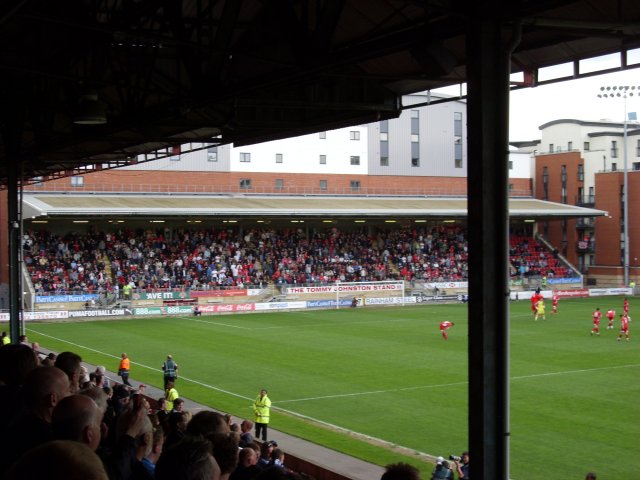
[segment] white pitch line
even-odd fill
[[[120,356],[108,353],[82,345],[63,339],[46,334],[43,333],[29,327],[27,330],[34,332],[46,337],[77,347],[116,359],[120,359]],[[223,393],[239,398],[249,400],[249,401],[253,400],[252,398],[240,395],[236,393],[213,386],[208,384],[182,376],[180,376],[180,380],[189,382]],[[160,369],[136,362],[131,361],[131,364],[147,369],[155,371],[160,371]]]
[[[388,393],[422,389],[438,388],[454,386],[467,385],[468,381],[463,382],[457,382],[442,384],[425,385],[373,391],[355,392],[350,393],[312,397],[284,400],[279,400],[277,404],[336,398]],[[510,380],[518,380],[541,377],[572,374],[623,368],[629,368],[640,367],[640,364],[625,365],[587,369],[565,371],[559,372],[552,372],[537,374],[510,377]]]

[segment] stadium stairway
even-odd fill
[[[293,470],[297,471],[317,480],[370,480],[379,479],[384,472],[384,468],[380,466],[354,458],[336,451],[279,431],[269,426],[269,440],[275,440],[286,455],[285,464]],[[203,410],[211,410],[216,411],[215,409],[195,402],[182,396],[185,401],[185,408],[193,414]],[[144,394],[151,399],[157,399],[164,396],[164,392],[160,389],[150,385],[145,385]],[[115,372],[107,370],[106,375],[112,384],[118,383],[119,378]],[[83,362],[89,373],[95,371],[97,366]],[[140,384],[134,377],[129,380],[135,390]],[[158,384],[163,380],[162,372],[159,367],[158,372]],[[41,347],[40,353],[46,355],[51,351]],[[241,423],[243,418],[233,417],[233,422]],[[176,386],[179,392],[180,387],[178,378]]]

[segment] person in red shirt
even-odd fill
[[[626,341],[630,341],[628,325],[630,320],[627,314],[622,314],[620,315],[621,327],[620,332],[617,338],[617,341],[620,341],[623,335],[626,337]]]
[[[448,340],[448,335],[447,331],[450,327],[454,326],[454,323],[449,321],[444,321],[440,323],[440,327],[439,327],[443,338],[445,339],[443,340]]]
[[[539,301],[543,298],[541,294],[537,292],[536,292],[532,295],[531,300],[531,307],[534,317],[536,316],[537,310],[537,305]]]
[[[607,330],[608,329],[613,329],[614,327],[615,310],[611,309],[610,309],[606,312],[606,316],[608,320]]]
[[[629,312],[629,302],[627,298],[625,296],[623,303],[623,313],[628,316]]]
[[[595,334],[599,336],[600,334],[599,329],[600,321],[602,316],[602,312],[601,312],[599,307],[597,307],[595,311],[594,311],[592,315],[593,319],[593,325],[594,325],[591,331],[591,335]]]
[[[556,293],[554,293],[552,297],[552,313],[554,314],[558,313],[558,308],[559,298],[560,298],[558,294]]]

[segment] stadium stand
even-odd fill
[[[402,228],[371,233],[364,230],[345,231],[334,228],[305,232],[299,229],[250,229],[243,231],[231,229],[172,229],[57,234],[43,231],[29,231],[23,236],[24,257],[35,291],[39,293],[101,293],[120,292],[125,284],[132,284],[140,291],[166,289],[184,289],[203,290],[254,285],[328,284],[337,281],[345,282],[395,280],[436,282],[465,280],[467,276],[468,256],[466,233],[462,227],[441,225],[430,229]],[[532,236],[512,235],[510,241],[510,259],[513,277],[565,277],[569,271],[554,254]]]

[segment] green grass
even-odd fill
[[[65,323],[30,323],[28,337],[53,350],[74,350],[89,362],[116,370],[119,354],[125,350],[133,361],[131,377],[154,386],[162,386],[161,363],[168,352],[180,365],[179,393],[184,396],[241,417],[251,417],[251,402],[261,387],[268,387],[273,404],[272,427],[381,465],[401,460],[420,465],[425,479],[432,470],[412,451],[438,455],[458,454],[467,447],[467,305],[454,304],[378,309],[373,308],[199,317],[171,317]],[[559,315],[548,314],[546,321],[533,322],[527,300],[511,304],[511,477],[517,480],[579,477],[591,469],[613,478],[636,478],[640,455],[640,339],[616,343],[617,331],[602,330],[602,337],[590,337],[591,311],[598,305],[604,312],[611,306],[621,311],[622,298],[561,299]],[[332,425],[409,449],[385,448],[323,424]],[[444,318],[456,322],[446,343],[441,339],[437,326]]]

